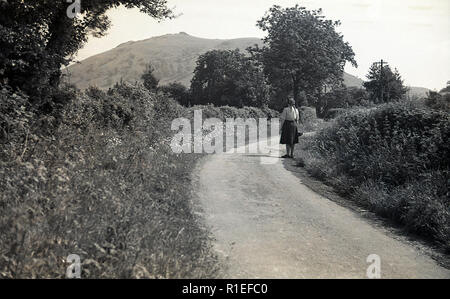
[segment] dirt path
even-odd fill
[[[277,140],[272,140],[277,146],[271,147],[271,157],[267,155],[233,154],[219,154],[210,156],[198,171],[198,194],[203,217],[216,239],[214,246],[226,266],[225,278],[365,278],[369,264],[366,260],[370,254],[377,254],[381,259],[381,278],[450,278],[450,271],[437,265],[436,262],[413,247],[392,237],[388,232],[372,225],[356,213],[333,202],[310,190],[293,174],[284,168],[281,160]]]

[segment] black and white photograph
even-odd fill
[[[147,280],[150,285],[174,296],[232,297],[238,295],[281,296],[281,289],[297,292],[304,280],[450,279],[450,0],[439,0],[0,0],[0,280]]]

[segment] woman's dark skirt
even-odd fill
[[[283,127],[282,128],[281,139],[280,144],[286,144],[291,145],[299,143],[298,134],[298,129],[295,121],[284,121]]]

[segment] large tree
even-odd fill
[[[297,5],[290,8],[284,8],[274,5],[265,15],[262,19],[257,22],[257,26],[269,34],[263,39],[264,44],[262,48],[255,47],[250,51],[263,62],[266,73],[272,86],[287,91],[292,92],[298,105],[303,105],[304,97],[300,97],[300,93],[313,94],[319,91],[327,84],[334,84],[342,79],[345,63],[349,60],[355,67],[354,53],[350,45],[343,40],[343,36],[335,30],[340,25],[340,21],[333,21],[323,18],[321,9],[309,11]]]
[[[396,68],[393,72],[388,65],[383,65],[382,67],[380,63],[373,63],[371,67],[367,76],[368,81],[364,82],[364,86],[369,93],[371,101],[375,103],[385,103],[390,101],[397,100],[401,99],[406,92],[407,92],[407,88],[403,85],[403,81],[397,69]]]
[[[2,0],[0,4],[0,45],[1,49],[0,58],[0,83],[8,84],[15,88],[20,88],[34,94],[45,88],[58,86],[61,75],[61,67],[68,64],[72,60],[74,55],[84,44],[87,40],[89,35],[100,37],[104,35],[110,26],[110,22],[106,14],[109,9],[122,5],[128,8],[136,8],[158,20],[174,16],[166,4],[166,0],[81,0],[79,17],[71,18],[70,4],[65,0]]]
[[[269,98],[268,86],[261,66],[250,58],[237,49],[235,50],[215,50],[209,51],[199,57],[191,84],[192,100],[194,104],[206,104],[211,103],[218,106],[227,105],[240,107],[245,106],[255,106],[260,107],[266,104]]]
[[[146,89],[150,90],[148,91],[153,91],[157,90],[159,83],[159,79],[157,79],[154,73],[155,70],[151,63],[150,63],[146,65],[146,68],[144,72],[141,76],[141,78]]]

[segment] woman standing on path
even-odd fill
[[[298,129],[297,125],[299,121],[299,111],[295,106],[295,102],[293,98],[288,98],[288,107],[284,108],[284,109],[280,117],[281,119],[281,139],[280,143],[286,145],[287,154],[281,157],[284,158],[293,158],[295,145],[299,142],[298,135]]]

